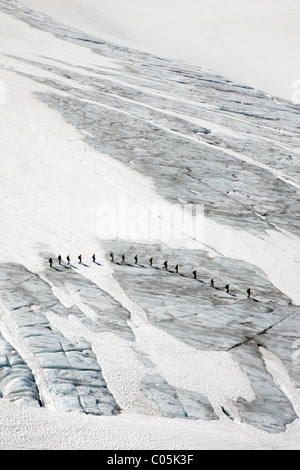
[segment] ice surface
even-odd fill
[[[79,310],[72,307],[68,309],[63,306],[53,294],[50,286],[38,276],[30,273],[20,265],[1,265],[1,300],[10,313],[10,319],[18,328],[21,339],[31,350],[42,372],[47,389],[51,396],[55,410],[74,411],[96,414],[113,414],[118,412],[118,406],[107,388],[100,366],[88,342],[84,340],[74,344],[70,343],[66,338],[49,323],[46,314],[50,311],[62,316],[73,315],[78,315]],[[15,374],[10,374],[11,387],[15,387],[15,394],[20,392],[17,385],[13,381]],[[5,392],[6,396],[11,399],[15,398],[12,393]],[[4,383],[3,387],[7,389],[8,385]],[[4,376],[1,382],[8,379]],[[30,370],[27,374],[30,379]],[[5,362],[2,367],[6,366]]]
[[[0,335],[0,349],[1,353],[0,362],[0,397],[2,398],[28,406],[34,406],[39,407],[39,394],[31,371],[27,365],[22,359],[14,348]]]
[[[125,3],[121,0],[86,0],[83,5],[81,0],[73,0],[71,9],[69,0],[23,0],[24,5],[46,13],[56,19],[82,31],[85,35],[92,34],[116,43],[126,45],[138,50],[145,50],[161,57],[168,57],[174,60],[181,59],[198,65],[233,80],[265,91],[272,95],[290,99],[292,83],[299,77],[300,71],[296,58],[299,50],[299,6],[296,0],[289,0],[284,3],[271,0],[215,0],[201,0],[186,2],[182,0],[151,0],[131,0]]]
[[[283,100],[279,104],[267,95],[248,87],[244,87],[208,73],[200,68],[178,63],[175,68],[171,61],[162,61],[155,57],[111,44],[97,41],[93,38],[86,44],[103,55],[116,60],[121,59],[126,65],[126,74],[111,70],[91,75],[89,70],[71,71],[60,63],[50,66],[53,79],[46,82],[52,92],[38,97],[61,113],[65,120],[84,132],[85,141],[100,151],[126,162],[134,163],[135,169],[153,178],[159,192],[172,202],[182,201],[205,205],[205,213],[219,222],[245,228],[249,231],[265,230],[269,228],[280,227],[295,233],[300,229],[296,208],[299,203],[300,172],[298,154],[299,136],[298,129],[299,111],[297,106]],[[18,59],[42,71],[49,71],[49,64]],[[45,83],[45,77],[41,74],[28,76],[41,83]],[[32,23],[32,17],[22,17],[36,27],[43,28],[43,23]],[[64,34],[63,38],[76,43],[83,43],[78,39]],[[61,79],[66,77],[78,86],[66,85]],[[56,34],[62,35],[59,25],[53,24]],[[88,88],[79,88],[80,83],[88,84]],[[122,125],[125,116],[127,126]]]
[[[255,400],[248,402],[241,398],[237,400],[237,407],[239,411],[239,415],[242,422],[248,422],[254,425],[258,428],[274,432],[284,431],[285,425],[293,421],[297,415],[291,403],[284,393],[274,382],[271,376],[265,369],[265,365],[260,355],[257,350],[257,343],[253,341],[243,345],[235,351],[234,355],[241,364],[243,369],[251,379],[253,388],[255,393]]]
[[[291,352],[293,342],[299,341],[299,307],[294,306],[254,267],[245,263],[223,258],[210,258],[204,252],[196,251],[158,249],[156,245],[132,245],[128,243],[112,241],[117,257],[113,265],[116,279],[132,299],[146,311],[150,322],[196,349],[205,350],[230,351],[233,357],[250,378],[256,398],[248,403],[244,400],[237,399],[237,404],[242,420],[272,432],[281,432],[285,425],[297,418],[293,406],[284,394],[273,381],[257,349],[261,345],[273,352],[282,360],[289,373],[295,387],[299,388],[300,382],[299,371]],[[118,263],[118,253],[126,252],[127,264]],[[135,253],[139,253],[139,265],[130,263]],[[250,285],[252,289],[251,298],[247,298],[247,289]],[[168,271],[163,269],[164,260],[168,260]],[[149,256],[153,257],[153,266],[148,265]],[[193,279],[193,269],[197,269],[197,279]],[[228,282],[230,286],[229,294],[226,293],[225,286]],[[175,264],[179,264],[179,273],[174,272]],[[210,278],[214,278],[214,287],[210,286]]]
[[[1,145],[0,364],[1,445],[5,448],[97,448],[152,447],[209,448],[299,448],[299,215],[299,106],[182,61],[168,59],[107,41],[40,12],[28,9],[23,3],[1,1],[1,66],[5,95],[0,95]],[[131,219],[143,228],[149,215],[172,229],[176,239],[140,237],[111,239],[105,232],[112,219],[101,220],[101,206],[107,204],[114,210],[124,196],[140,206]],[[170,216],[173,208],[182,209],[190,203],[204,210],[204,237],[197,236],[186,227],[181,233]],[[166,206],[165,219],[155,212],[155,207]],[[56,262],[59,252],[64,256],[62,266]],[[83,252],[83,264],[78,266],[77,255]],[[66,266],[65,255],[71,254],[71,266]],[[115,251],[115,263],[110,262],[109,251]],[[166,258],[170,264],[167,271],[161,269]],[[120,264],[121,254],[126,253],[126,265]],[[49,268],[48,257],[54,258],[54,268]],[[152,255],[155,263],[150,269],[148,259]],[[139,263],[134,265],[134,254],[139,254]],[[197,279],[193,279],[192,270],[197,269]],[[90,257],[96,251],[97,264]],[[246,288],[253,289],[248,300]],[[212,276],[216,287],[209,287]],[[229,282],[229,295],[224,289]]]
[[[184,418],[188,417],[192,419],[201,419],[214,420],[218,418],[206,397],[196,393],[182,389],[177,390],[160,377],[147,375],[143,382],[143,387],[145,390],[145,394],[151,397],[159,407],[163,416],[170,417],[177,417]]]
[[[69,96],[65,98],[55,94],[40,96],[45,102],[61,112],[66,120],[88,134],[84,139],[99,151],[108,153],[126,163],[133,162],[136,169],[153,178],[160,193],[172,202],[182,201],[204,205],[206,214],[219,222],[245,228],[249,231],[265,230],[275,225],[295,233],[300,226],[295,208],[299,202],[300,168],[298,161],[298,141],[293,142],[290,138],[290,131],[297,133],[297,112],[294,105],[286,103],[280,107],[266,96],[253,90],[242,90],[249,96],[246,103],[240,99],[241,90],[225,81],[215,85],[198,69],[182,83],[174,78],[181,70],[173,70],[171,64],[160,71],[165,85],[157,91],[156,60],[147,58],[147,84],[138,83],[139,71],[131,65],[130,74],[136,77],[137,83],[130,85],[126,81],[104,74],[88,82],[94,91],[67,89]],[[230,129],[227,135],[214,132],[214,122]],[[196,120],[203,119],[210,123],[210,129],[206,134]],[[216,103],[216,109],[206,109],[200,104],[204,101]],[[227,108],[219,106],[224,99],[224,92],[228,103]],[[72,73],[71,79],[78,81],[84,78]],[[231,135],[238,126],[240,134],[238,138]],[[59,81],[52,83],[54,89],[61,89]],[[256,125],[263,119],[267,120],[265,127]],[[57,76],[64,74],[64,70],[56,67]],[[125,114],[128,126],[122,126]],[[180,98],[191,101],[185,105]],[[249,117],[246,123],[243,118],[245,114]],[[284,179],[280,177],[282,171],[286,175]],[[172,91],[172,99],[166,95]],[[297,186],[289,186],[289,180]],[[178,96],[178,101],[174,100],[174,95]],[[156,92],[153,97],[152,86]],[[126,50],[121,53],[126,57]]]

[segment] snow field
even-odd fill
[[[114,269],[107,259],[107,243],[101,239],[101,210],[104,200],[117,209],[121,198],[125,197],[142,207],[137,224],[146,224],[150,214],[159,225],[161,216],[152,209],[163,205],[166,209],[163,216],[166,226],[173,226],[174,204],[164,198],[155,185],[155,178],[134,170],[136,164],[129,165],[98,150],[84,138],[97,134],[91,124],[89,131],[67,122],[58,111],[46,104],[39,98],[53,92],[52,83],[58,80],[63,90],[55,89],[55,96],[70,102],[74,92],[78,93],[80,104],[94,104],[108,113],[117,111],[126,124],[133,113],[120,107],[120,101],[135,106],[139,100],[118,95],[118,106],[105,104],[95,99],[82,98],[80,93],[93,93],[96,79],[101,80],[100,70],[111,84],[128,87],[137,95],[145,92],[167,104],[165,109],[150,101],[138,106],[135,111],[140,122],[152,125],[169,134],[214,150],[217,145],[171,128],[168,121],[170,117],[209,128],[214,134],[269,143],[270,137],[247,132],[242,126],[243,116],[234,117],[240,134],[218,121],[218,111],[214,119],[194,118],[193,100],[162,89],[158,79],[157,88],[145,75],[145,87],[138,84],[120,60],[106,57],[87,48],[34,28],[1,12],[2,63],[1,79],[5,84],[5,103],[0,106],[2,142],[1,147],[1,163],[5,177],[1,179],[0,195],[2,204],[1,263],[19,263],[46,282],[61,305],[71,312],[72,308],[80,313],[63,316],[50,309],[44,312],[49,324],[71,343],[88,342],[99,363],[109,390],[122,410],[122,414],[113,417],[66,413],[55,410],[52,396],[45,382],[42,367],[25,340],[7,307],[1,302],[1,333],[20,355],[33,373],[45,409],[26,408],[0,399],[2,427],[1,440],[3,448],[125,448],[197,449],[202,448],[298,448],[299,419],[288,425],[285,432],[273,435],[241,422],[236,408],[229,404],[241,398],[250,402],[256,397],[251,381],[229,351],[197,350],[150,322],[146,312],[116,277]],[[163,246],[172,249],[203,250],[213,258],[219,256],[243,261],[255,267],[298,307],[299,303],[299,237],[281,227],[254,233],[203,217],[204,233],[197,235],[186,229],[180,240],[160,240]],[[55,273],[49,273],[46,253],[65,256],[69,253],[77,274],[95,284],[130,314],[128,324],[134,336],[132,343],[112,332],[94,330],[89,327],[99,319],[94,307],[86,303],[76,289],[55,281]],[[144,377],[150,374],[165,379],[171,387],[204,394],[212,405],[218,419],[214,421],[170,419],[162,416],[158,405],[145,394],[141,386]],[[289,378],[285,365],[275,354],[261,347],[260,351],[274,381],[290,400],[299,417],[299,392]],[[248,156],[228,148],[223,150],[224,154],[265,171],[273,178],[287,182],[293,190],[299,188],[298,175]],[[285,131],[281,142],[280,131],[275,140],[285,150],[294,149],[294,136],[288,144]],[[191,107],[191,113],[174,111],[167,100]],[[160,119],[153,120],[140,110],[164,112]],[[55,68],[60,60],[71,78],[59,75]],[[87,80],[80,82],[71,74],[83,71]],[[77,256],[81,253],[88,268],[77,265]],[[95,252],[101,266],[92,266],[91,255]],[[234,419],[228,418],[219,408],[224,404]],[[203,109],[214,109],[203,97]],[[169,181],[171,169],[164,182]],[[23,4],[34,6],[29,0]],[[54,9],[60,15],[62,10]]]

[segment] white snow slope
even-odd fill
[[[184,2],[101,1],[21,1],[0,1],[0,191],[1,217],[0,246],[0,449],[299,449],[300,398],[293,358],[298,361],[299,327],[300,244],[297,231],[300,182],[298,107],[267,95],[290,99],[291,82],[299,78],[295,52],[299,42],[297,1],[231,2]],[[179,240],[161,240],[152,247],[165,257],[177,251],[195,263],[195,253],[202,253],[202,266],[214,259],[220,271],[237,262],[236,299],[226,297],[222,287],[216,305],[211,297],[197,298],[195,306],[213,318],[218,305],[225,309],[215,317],[219,331],[230,331],[223,347],[197,346],[191,336],[194,326],[176,327],[178,318],[188,314],[189,304],[184,304],[168,330],[159,322],[173,313],[185,292],[164,273],[151,271],[138,272],[126,266],[120,278],[121,266],[110,263],[108,253],[115,246],[107,233],[111,221],[106,209],[117,212],[124,199],[131,202],[137,222],[134,233],[152,216],[154,225],[163,219],[167,227],[173,227],[179,200],[190,197],[207,206],[220,196],[220,209],[203,218],[204,232],[195,236],[191,227],[185,227]],[[279,338],[280,350],[268,349],[263,336],[254,353],[267,376],[266,384],[248,357],[252,350],[244,349],[239,360],[228,349],[253,339],[290,315],[291,323],[287,344]],[[279,399],[268,410],[269,422],[255,418],[249,423],[244,403],[253,404],[261,387]],[[261,307],[252,306],[238,324],[226,320],[226,311],[240,316],[245,308],[240,292],[248,287],[247,276],[258,279],[257,294]],[[171,193],[181,164],[191,157],[184,168],[203,169],[201,177]],[[133,250],[148,237],[125,237],[116,243],[117,257],[133,243]],[[119,406],[121,413],[97,412],[102,402],[93,398],[104,379],[107,385],[104,392],[105,410]],[[76,261],[73,269],[60,269],[56,261],[59,253]],[[147,144],[166,157],[156,164]],[[217,342],[219,336],[205,326],[203,336]],[[207,159],[192,161],[193,152],[207,152]],[[57,271],[48,268],[48,256],[53,255]],[[77,387],[70,387],[69,369],[76,377]],[[206,170],[205,163],[215,156],[219,161]],[[99,315],[96,294],[106,306]],[[79,252],[88,266],[76,264]],[[99,265],[91,263],[91,255],[96,252]],[[195,403],[200,403],[204,414],[199,417]],[[156,292],[151,292],[151,282],[159,284]],[[215,169],[213,180],[204,174]],[[240,174],[238,183],[231,181],[235,173]],[[168,295],[156,296],[160,288]],[[258,93],[245,84],[264,91]],[[164,208],[163,217],[157,208]]]
[[[298,59],[300,47],[299,25],[300,21],[300,6],[297,0],[210,0],[151,0],[130,0],[126,1],[114,0],[86,0],[83,4],[82,0],[25,0],[23,4],[41,11],[66,24],[91,34],[133,47],[171,58],[187,60],[237,82],[268,92],[272,95],[291,100],[295,91],[293,84],[300,79],[300,64]]]

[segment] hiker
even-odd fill
[[[82,256],[81,254],[78,256],[79,262],[80,265],[82,262]]]
[[[53,260],[51,256],[49,259],[50,268],[51,267],[52,269]]]
[[[114,260],[114,253],[111,252],[110,255],[112,263]]]
[[[251,290],[249,287],[247,290],[247,296],[249,299],[251,291]]]
[[[123,253],[121,263],[125,263],[125,256]]]
[[[167,266],[168,262],[166,261],[165,260],[163,269],[167,269]]]
[[[175,270],[177,274],[178,272],[178,263],[175,267]]]
[[[95,254],[93,254],[92,259],[95,264],[95,258],[96,260],[95,255]]]
[[[213,287],[214,287],[214,281],[212,277],[211,279],[210,286]]]
[[[138,256],[136,255],[134,256],[135,264],[137,264],[138,258]]]
[[[70,259],[69,254],[66,258],[67,260],[67,264],[70,265]]]
[[[61,266],[61,259],[62,259],[60,254],[58,257],[59,266],[60,264]]]
[[[194,279],[197,279],[197,272],[195,269],[193,272]]]
[[[227,293],[229,293],[229,285],[228,283],[225,287]]]
[[[153,262],[153,258],[152,256],[149,260],[150,265],[151,267]]]

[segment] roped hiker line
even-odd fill
[[[168,260],[164,261],[162,268],[157,266],[153,266],[153,257],[149,257],[149,266],[157,270],[161,269],[173,274],[174,272],[182,277],[190,277],[183,273],[179,273],[179,266],[177,263],[175,266],[175,271],[171,271],[168,267]],[[115,258],[113,251],[110,254],[111,261],[119,265],[133,266],[133,265],[125,262],[125,254],[121,254],[121,261],[116,263]],[[230,292],[230,286],[228,282],[224,287],[224,288],[229,295],[236,297],[237,295]],[[82,262],[82,256],[81,253],[78,257],[78,264],[79,264],[85,267],[90,267],[90,266]],[[134,259],[134,265],[145,268],[145,265],[138,264],[138,255],[136,254],[133,259]],[[197,270],[193,270],[192,273],[193,277],[191,277],[199,282],[204,283],[206,282],[197,279]],[[215,289],[220,290],[220,288],[215,286],[215,282],[212,277],[210,280],[210,287]],[[94,253],[91,258],[93,263],[99,266],[102,266],[102,264],[96,261],[96,256]],[[69,255],[66,257],[67,261],[67,266],[77,269],[79,269],[72,265],[70,259]],[[246,289],[247,298],[250,298],[251,294],[251,289],[250,287]],[[53,259],[51,256],[48,261],[49,261],[50,268],[53,268]],[[59,265],[62,265],[62,258],[59,254],[58,259]],[[61,271],[60,269],[54,268],[57,271]],[[66,269],[67,267],[63,265]],[[251,299],[256,301],[256,299]]]

